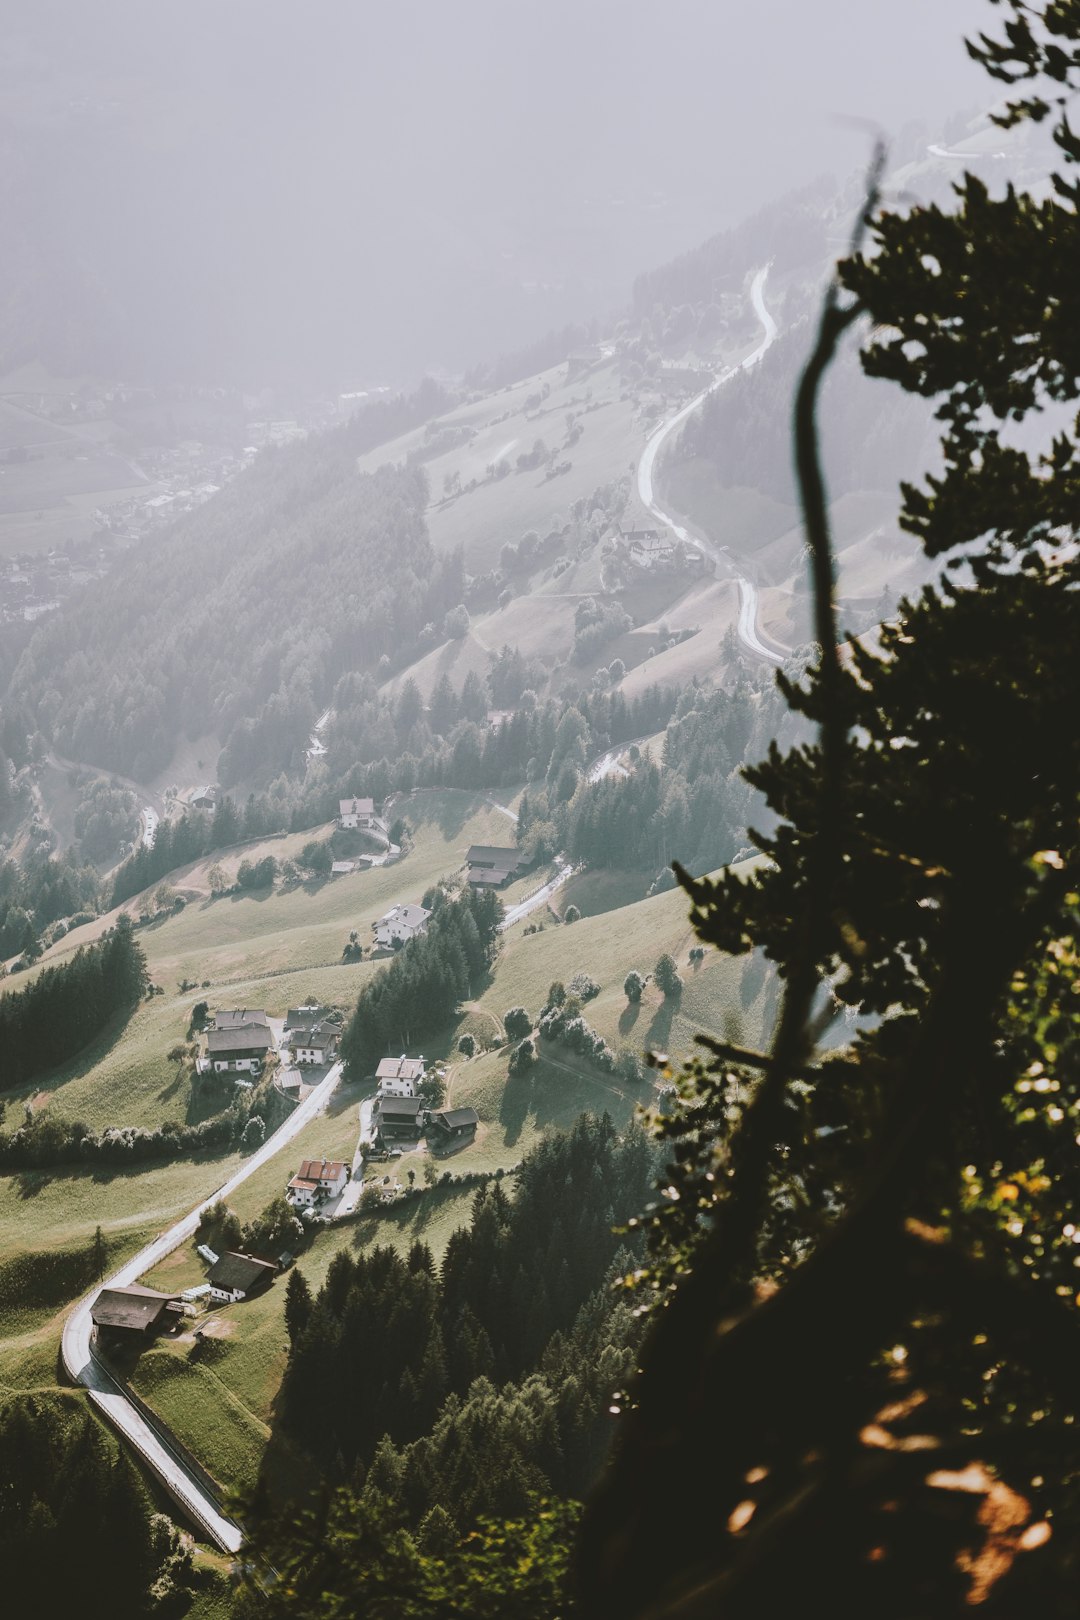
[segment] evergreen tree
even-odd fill
[[[592,1505],[580,1554],[583,1602],[594,1617],[792,1614],[818,1589],[838,1617],[1070,1612],[1074,1600],[1077,1503],[1075,1225],[1080,1196],[1074,1138],[1080,1083],[1073,991],[1080,954],[1080,743],[1066,719],[1080,709],[1080,563],[1073,537],[1080,485],[1075,267],[1080,261],[1080,144],[1066,112],[1080,85],[1080,8],[1014,2],[1001,41],[981,38],[972,49],[996,77],[1023,87],[998,121],[1051,120],[1064,171],[1038,197],[964,175],[951,213],[933,205],[871,215],[872,247],[843,263],[796,398],[796,444],[814,588],[814,665],[784,690],[817,739],[771,756],[751,774],[779,821],[762,846],[771,859],[747,879],[696,880],[682,872],[700,938],[733,954],[763,947],[784,980],[783,1004],[768,1052],[757,1054],[710,1040],[716,1061],[687,1067],[682,1103],[661,1126],[670,1156],[649,1279],[658,1310],[628,1397],[615,1461]],[[943,471],[904,490],[903,522],[932,556],[952,556],[940,582],[901,606],[877,645],[840,658],[814,411],[819,384],[843,330],[867,316],[866,370],[938,401]],[[855,1039],[845,1023],[824,1050],[820,1038],[846,1008],[860,1019]],[[1037,449],[1039,412],[1065,402],[1052,431]],[[1003,431],[1029,417],[1029,437]]]

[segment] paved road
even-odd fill
[[[680,427],[710,394],[739,372],[751,370],[769,349],[778,332],[776,323],[764,302],[763,292],[769,266],[756,272],[751,285],[751,299],[764,333],[758,347],[737,366],[726,368],[715,376],[706,388],[656,429],[647,442],[639,462],[637,480],[639,496],[644,506],[683,541],[699,550],[716,565],[728,571],[738,582],[740,600],[737,632],[746,647],[756,655],[778,665],[783,662],[783,656],[763,641],[757,631],[757,591],[752,581],[739,574],[726,550],[689,531],[661,507],[655,492],[653,474],[658,453],[670,434]]]
[[[328,707],[317,720],[309,740],[309,746],[305,756],[307,761],[325,754],[327,750],[321,735],[332,715],[332,708]]]
[[[561,856],[556,856],[559,868],[555,876],[539,889],[518,904],[507,909],[499,931],[504,931],[544,904],[568,878],[575,868]]]
[[[234,1554],[243,1542],[240,1527],[220,1512],[215,1501],[172,1448],[165,1436],[140,1415],[119,1385],[94,1354],[91,1345],[91,1306],[98,1293],[97,1287],[75,1307],[65,1322],[62,1339],[62,1358],[69,1377],[88,1388],[91,1401],[130,1444],[178,1502],[220,1548]],[[125,1286],[133,1283],[195,1232],[202,1212],[220,1198],[227,1198],[233,1190],[276,1154],[327,1106],[342,1071],[340,1062],[330,1069],[324,1079],[233,1176],[206,1198],[197,1207],[131,1258],[100,1286]]]

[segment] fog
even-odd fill
[[[633,277],[824,171],[842,176],[865,160],[871,123],[896,136],[914,119],[935,130],[954,112],[986,105],[991,86],[966,57],[960,35],[995,21],[984,0],[759,0],[752,6],[725,0],[551,0],[544,6],[492,0],[397,0],[391,5],[240,0],[148,4],[145,0],[27,0],[9,5],[0,71],[6,250],[0,276],[0,365],[41,358],[54,370],[253,386],[290,379],[339,385],[406,382],[427,369],[452,371],[567,322],[609,312],[627,298]]]

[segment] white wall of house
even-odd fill
[[[214,1068],[216,1072],[239,1072],[243,1071],[254,1072],[261,1067],[261,1058],[239,1058],[237,1059],[214,1059]]]
[[[407,1079],[385,1079],[379,1082],[377,1095],[384,1097],[396,1097],[400,1098],[411,1097],[416,1094],[414,1083]]]
[[[326,1060],[326,1053],[323,1047],[296,1047],[295,1052],[295,1062],[303,1064],[323,1064]]]
[[[243,1291],[238,1289],[224,1290],[210,1285],[210,1298],[219,1303],[237,1303],[246,1297]]]

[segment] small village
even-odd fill
[[[480,1122],[476,1108],[446,1106],[446,1065],[403,1053],[385,1055],[361,1082],[364,1094],[358,1104],[357,1145],[352,1161],[302,1156],[279,1194],[308,1236],[319,1227],[354,1219],[397,1201],[415,1188],[418,1168],[443,1160],[475,1141]],[[263,1007],[216,1007],[198,1031],[197,1075],[232,1086],[235,1095],[250,1093],[266,1078],[293,1111],[318,1094],[327,1100],[343,1075],[339,1053],[344,1021],[340,1009],[308,1003],[288,1009],[283,1019],[272,1018]],[[98,1352],[123,1367],[158,1336],[191,1332],[198,1343],[210,1312],[240,1304],[267,1289],[294,1264],[296,1254],[287,1247],[271,1253],[222,1248],[200,1241],[196,1250],[206,1269],[203,1280],[170,1294],[133,1282],[102,1287],[91,1307],[92,1334]],[[522,853],[514,846],[470,845],[464,861],[464,880],[475,889],[502,889],[523,870]],[[432,913],[419,903],[397,903],[372,924],[373,954],[392,954],[425,933]],[[339,801],[339,826],[389,836],[371,798],[353,798]],[[264,1147],[268,1156],[277,1148],[271,1136]]]

